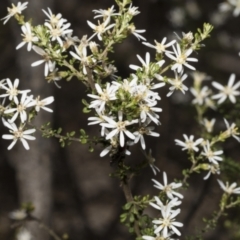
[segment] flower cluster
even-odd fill
[[[192,134],[189,138],[186,134],[183,134],[185,141],[182,141],[177,139],[175,140],[176,144],[184,148],[181,149],[184,150],[188,150],[189,153],[192,154],[199,151],[199,149],[198,145],[200,145],[203,149],[200,153],[199,157],[201,158],[203,157],[208,160],[207,166],[206,170],[209,170],[208,174],[204,177],[204,179],[208,179],[211,173],[215,174],[220,172],[219,169],[219,161],[222,161],[222,157],[218,156],[223,154],[223,151],[221,150],[214,151],[212,147],[212,143],[209,142],[209,140],[205,140],[202,138],[200,138],[194,141],[194,137]]]
[[[208,173],[204,178],[204,180],[208,179],[211,173],[215,174],[215,173],[219,174],[220,173],[219,166],[219,161],[222,161],[222,157],[218,156],[222,154],[223,154],[223,150],[212,151],[214,150],[211,147],[211,145],[208,140],[207,140],[204,146],[203,145],[203,150],[201,154],[201,155],[206,157],[207,158],[209,162],[208,167],[209,172]]]
[[[176,144],[184,148],[181,149],[184,150],[188,150],[188,153],[191,154],[194,159],[208,160],[207,164],[198,165],[201,166],[199,167],[205,170],[209,170],[208,174],[204,177],[205,180],[208,179],[211,174],[219,174],[220,172],[219,162],[220,162],[224,159],[219,155],[223,155],[223,150],[219,150],[219,149],[215,151],[213,145],[218,141],[222,141],[226,139],[231,137],[235,138],[239,143],[240,141],[240,137],[238,137],[239,133],[235,123],[229,124],[229,123],[225,118],[224,121],[227,129],[224,132],[220,133],[218,137],[212,140],[200,138],[194,141],[194,137],[192,134],[189,138],[186,134],[183,134],[185,141],[182,141],[177,139],[175,140]],[[202,123],[205,127],[207,132],[212,132],[213,130],[213,126],[216,120],[217,119],[213,119],[210,121],[205,118],[204,118]],[[197,158],[196,154],[198,151],[199,153],[199,146],[202,147],[202,151],[199,154]],[[192,160],[195,161],[197,160]]]
[[[215,81],[211,82],[212,86],[220,92],[214,94],[214,90],[211,90],[208,85],[203,85],[204,80],[208,80],[211,78],[202,73],[196,72],[192,74],[194,81],[193,86],[190,90],[194,97],[192,102],[194,105],[198,113],[198,118],[199,124],[204,126],[203,134],[204,138],[200,138],[195,141],[193,136],[188,137],[184,134],[185,141],[175,140],[176,144],[181,146],[184,148],[181,150],[188,150],[188,152],[191,156],[191,158],[195,165],[198,161],[207,160],[207,163],[200,164],[196,167],[194,171],[199,171],[199,169],[208,170],[208,174],[203,179],[208,179],[211,173],[214,174],[220,174],[220,168],[219,163],[224,159],[219,155],[223,155],[223,151],[217,147],[213,146],[218,142],[225,141],[227,138],[234,137],[239,143],[240,141],[238,129],[236,123],[232,123],[231,126],[225,118],[224,121],[227,129],[223,132],[220,132],[216,137],[210,136],[213,132],[216,121],[216,118],[209,119],[206,117],[209,108],[216,110],[222,106],[220,105],[229,100],[229,104],[236,104],[238,100],[238,96],[240,95],[239,87],[240,89],[240,81],[235,83],[236,78],[235,74],[231,74],[229,78],[228,82],[225,86]],[[199,147],[197,147],[200,143],[202,150],[199,155],[197,152],[199,151]],[[218,148],[215,151],[214,148]]]
[[[147,42],[143,42],[143,44],[151,48],[155,48],[157,56],[161,58],[164,56],[169,58],[172,62],[171,67],[171,69],[174,73],[174,78],[168,78],[166,82],[172,86],[168,89],[171,91],[167,94],[168,97],[172,95],[172,93],[176,90],[180,90],[184,95],[188,88],[183,83],[183,82],[188,76],[184,71],[184,67],[186,67],[191,70],[195,70],[195,67],[194,67],[187,62],[195,62],[199,61],[195,58],[191,58],[189,57],[192,53],[194,49],[194,45],[193,42],[194,38],[191,32],[187,33],[188,34],[183,33],[183,37],[181,39],[178,35],[179,43],[175,40],[173,40],[168,43],[166,43],[167,39],[165,36],[162,41],[160,43],[155,40],[155,45],[152,44]],[[173,52],[165,49],[170,47],[171,46],[173,50]],[[180,43],[185,43],[187,40],[187,44],[182,44]],[[158,78],[159,80],[163,80],[162,78]]]
[[[90,124],[99,124],[102,128],[101,132],[103,137],[107,140],[110,145],[105,148],[101,154],[101,156],[106,155],[109,151],[113,151],[119,148],[125,148],[129,145],[136,144],[139,140],[143,149],[146,148],[144,137],[144,135],[148,135],[157,137],[160,135],[153,131],[154,127],[148,125],[153,121],[156,125],[160,124],[159,120],[159,116],[157,113],[162,111],[162,109],[156,106],[160,97],[158,93],[153,91],[153,89],[161,87],[165,85],[164,83],[157,84],[153,84],[151,80],[149,80],[144,84],[136,75],[132,74],[130,79],[125,79],[122,81],[112,81],[112,83],[107,83],[105,88],[102,88],[99,84],[95,84],[96,94],[88,94],[88,96],[94,100],[90,102],[89,108],[94,108],[98,116],[89,118]]]
[[[92,35],[79,38],[73,35],[71,25],[60,13],[54,14],[49,8],[43,12],[47,18],[42,25],[34,26],[31,21],[25,22],[22,12],[27,6],[28,2],[15,4],[8,8],[8,15],[1,19],[6,23],[13,15],[21,26],[22,41],[16,46],[17,50],[27,45],[27,50],[36,52],[41,59],[31,64],[32,68],[44,63],[44,77],[49,82],[53,82],[58,86],[56,82],[63,78],[70,81],[74,76],[86,86],[88,100],[82,99],[85,106],[84,112],[94,111],[93,115],[88,118],[89,125],[99,125],[101,129],[101,137],[90,139],[82,128],[80,132],[80,138],[72,138],[74,132],[61,137],[60,142],[70,138],[82,143],[102,143],[104,147],[100,154],[101,158],[108,154],[113,160],[118,159],[120,174],[114,174],[122,181],[128,181],[129,171],[132,177],[145,163],[135,169],[124,166],[123,158],[131,153],[129,147],[139,143],[146,158],[155,175],[160,171],[154,164],[155,160],[152,156],[150,151],[146,153],[145,136],[159,137],[161,135],[153,129],[160,124],[159,113],[163,111],[159,106],[160,96],[159,89],[169,84],[169,90],[166,96],[170,97],[174,92],[179,90],[184,94],[188,89],[184,81],[188,78],[185,69],[195,71],[195,67],[191,63],[199,61],[191,55],[203,46],[201,42],[208,37],[212,29],[211,24],[204,24],[203,30],[199,29],[196,34],[189,32],[168,42],[166,36],[160,41],[155,40],[153,44],[148,42],[143,35],[145,29],[137,29],[132,21],[133,17],[139,14],[138,7],[133,6],[130,0],[116,0],[118,9],[113,6],[107,9],[92,10],[98,23],[87,20],[87,24],[94,31]],[[224,119],[227,129],[214,137],[210,134],[214,131],[215,118],[209,119],[205,115],[208,108],[215,110],[220,107],[226,101],[235,104],[240,93],[240,81],[235,83],[236,74],[231,74],[227,85],[223,85],[215,81],[212,82],[212,87],[202,84],[204,80],[210,79],[204,74],[196,72],[192,73],[194,83],[190,90],[194,98],[192,101],[198,113],[197,119],[202,129],[202,136],[194,140],[194,135],[183,134],[184,141],[175,139],[176,144],[188,152],[192,167],[184,172],[184,184],[191,173],[203,170],[209,171],[204,180],[212,174],[220,173],[220,162],[224,160],[223,152],[217,144],[232,136],[240,142],[239,132],[235,123],[230,124]],[[18,78],[13,83],[8,78],[0,81],[0,96],[3,100],[0,109],[3,125],[8,128],[10,134],[4,134],[1,138],[12,141],[8,147],[9,151],[19,140],[27,151],[29,147],[28,140],[35,140],[33,134],[36,130],[30,123],[41,109],[52,112],[47,106],[55,100],[52,96],[42,99],[30,95],[30,90],[20,90]],[[126,210],[134,206],[134,215],[129,217],[129,221],[137,227],[143,227],[135,223],[141,219],[137,217],[148,204],[159,211],[160,217],[152,221],[153,227],[141,238],[147,240],[155,240],[159,239],[172,240],[174,235],[181,235],[179,228],[184,225],[174,219],[180,212],[179,206],[183,197],[176,189],[181,187],[182,183],[168,183],[165,171],[163,177],[163,184],[153,179],[154,186],[162,192],[149,201],[149,197],[139,198],[142,204],[134,200],[127,203]],[[132,64],[128,67],[135,72],[124,78],[118,76],[114,61],[110,58],[109,53],[114,51],[114,44],[120,43],[129,35],[133,35],[146,46],[155,49],[155,60],[151,61],[150,53],[146,52],[145,59],[138,55],[140,66]],[[240,0],[228,0],[220,5],[221,11],[233,10],[234,17],[240,14]],[[220,186],[226,194],[240,194],[240,188],[234,183],[225,185],[218,179]],[[27,212],[21,211],[16,211],[9,214],[13,220],[22,220],[27,218]],[[23,228],[17,235],[18,240],[32,239],[31,234]],[[51,132],[55,133],[59,130],[51,130],[45,134],[52,137]]]
[[[160,44],[155,40],[155,46],[147,42],[143,42],[144,45],[156,49],[156,52],[159,56],[159,61],[155,62],[150,62],[150,54],[146,53],[145,59],[138,55],[136,55],[142,66],[132,65],[128,66],[136,72],[126,79],[116,78],[116,81],[109,82],[105,85],[95,84],[95,94],[88,94],[89,97],[94,99],[87,107],[95,109],[97,116],[89,118],[90,124],[99,124],[101,127],[101,135],[107,140],[109,145],[103,150],[100,157],[113,152],[120,148],[124,148],[125,154],[131,154],[128,150],[128,146],[135,144],[140,141],[142,149],[146,149],[144,135],[148,135],[158,137],[158,133],[152,131],[154,128],[148,125],[152,122],[158,125],[160,124],[158,112],[163,110],[156,105],[161,98],[155,90],[168,84],[172,86],[169,89],[168,97],[172,95],[175,90],[179,90],[185,93],[188,89],[182,82],[188,77],[184,72],[183,65],[193,70],[196,69],[189,65],[186,61],[197,61],[197,59],[187,57],[192,53],[193,49],[189,41],[187,49],[182,49],[175,39],[167,44],[165,37]],[[163,70],[163,64],[165,63],[164,56],[168,57],[173,61],[171,69],[174,74],[175,78],[164,77],[161,73]],[[80,61],[80,53],[77,55],[71,51],[72,56]],[[174,52],[165,49],[171,46],[173,47]],[[180,41],[186,40],[185,34]]]
[[[179,90],[185,93],[188,89],[182,82],[188,77],[184,72],[184,67],[194,70],[196,69],[187,62],[196,62],[198,59],[189,57],[198,44],[195,40],[192,33],[184,34],[182,38],[178,37],[179,41],[173,40],[168,43],[165,36],[161,42],[155,41],[155,45],[149,44],[141,34],[146,30],[137,30],[131,20],[135,15],[139,14],[138,8],[124,3],[117,12],[114,6],[106,10],[102,9],[93,11],[98,19],[98,25],[88,20],[87,22],[94,32],[91,37],[83,36],[81,40],[72,36],[73,31],[70,28],[70,23],[59,13],[55,15],[49,8],[42,12],[48,17],[43,25],[33,26],[31,22],[25,22],[21,20],[23,41],[17,45],[17,50],[27,44],[27,51],[33,50],[43,58],[31,64],[34,67],[44,63],[44,74],[47,80],[55,83],[63,77],[70,79],[75,76],[84,82],[93,92],[87,96],[94,99],[88,107],[95,109],[97,116],[89,118],[91,124],[99,124],[101,127],[101,134],[105,139],[107,146],[102,152],[101,156],[105,155],[111,151],[111,153],[123,148],[125,153],[129,155],[128,146],[141,142],[142,149],[146,148],[144,135],[148,135],[158,137],[159,133],[154,132],[154,127],[148,125],[152,122],[158,125],[160,124],[158,113],[163,110],[156,105],[161,98],[155,90],[167,84],[171,85],[167,96],[170,96],[175,90]],[[159,59],[157,62],[150,62],[150,54],[146,52],[146,57],[144,61],[138,54],[137,57],[143,66],[130,65],[130,68],[137,72],[124,80],[114,74],[118,70],[105,60],[105,50],[100,49],[99,45],[91,40],[96,36],[98,40],[111,47],[107,39],[108,37],[117,36],[112,40],[119,43],[130,34],[133,34],[147,46],[155,49]],[[164,57],[168,57],[171,62],[169,69],[173,71],[174,77],[170,78],[162,75],[161,71],[166,71],[161,67],[165,62]],[[23,95],[21,103],[28,107],[33,106],[27,95]],[[17,7],[16,13],[21,14],[21,11],[26,8],[27,2]],[[57,66],[64,66],[72,70],[67,72],[60,72]],[[110,76],[114,81],[103,84],[102,79]],[[20,116],[23,124],[26,120],[26,114],[24,111]],[[11,121],[14,121],[18,116],[17,112],[12,117]],[[165,50],[171,46],[174,51]],[[69,58],[71,59],[69,63],[65,60]],[[15,110],[9,110],[11,114]],[[79,69],[75,68],[75,64]]]
[[[36,138],[31,134],[36,131],[34,128],[30,129],[27,128],[27,124],[29,120],[30,115],[34,116],[38,112],[39,112],[41,108],[47,111],[52,112],[52,110],[44,106],[51,104],[54,100],[53,96],[40,100],[39,95],[35,100],[32,95],[28,95],[31,90],[21,90],[18,88],[19,84],[19,79],[15,79],[13,84],[9,78],[0,81],[0,88],[1,92],[0,96],[3,100],[1,106],[1,113],[3,125],[9,129],[10,134],[4,134],[2,137],[3,139],[12,140],[12,143],[8,146],[8,150],[12,149],[18,140],[21,141],[25,149],[28,150],[29,146],[26,140],[33,140]],[[19,126],[15,125],[18,124]]]
[[[190,89],[192,94],[193,94],[194,98],[192,102],[197,105],[201,106],[205,105],[215,110],[216,109],[216,105],[219,105],[223,103],[228,99],[229,99],[231,103],[235,104],[236,102],[236,97],[240,95],[240,91],[238,90],[240,86],[240,81],[234,84],[236,76],[235,74],[231,74],[229,78],[228,84],[226,85],[225,86],[215,81],[212,82],[212,86],[219,91],[217,94],[212,95],[213,91],[207,86],[202,86],[202,81],[207,78],[203,74],[203,78],[199,81],[199,76],[193,75],[194,81],[194,85],[195,86]],[[217,99],[217,103],[212,102]]]
[[[42,10],[47,17],[45,24],[34,27],[31,22],[22,22],[23,20],[20,21],[22,33],[22,42],[17,45],[16,49],[20,49],[27,44],[27,50],[29,51],[33,50],[43,58],[35,62],[30,66],[35,67],[45,62],[44,74],[48,81],[52,81],[55,83],[62,78],[61,74],[58,72],[58,68],[56,68],[56,63],[55,58],[63,57],[62,54],[69,46],[73,45],[80,40],[76,37],[72,37],[72,31],[74,30],[69,29],[70,25],[66,19],[62,18],[61,14],[54,15],[48,7],[48,11]],[[8,8],[9,14],[1,20],[5,20],[4,24],[13,16],[17,14],[21,14],[22,11],[27,8],[27,2],[23,3],[23,4],[19,2],[17,6],[12,4],[12,8]]]
[[[160,211],[161,215],[161,217],[152,221],[154,225],[154,231],[155,237],[145,235],[141,237],[146,240],[164,239],[170,240],[171,239],[175,239],[171,237],[173,234],[177,234],[179,236],[181,235],[180,230],[179,232],[178,227],[182,227],[184,225],[181,223],[176,221],[175,218],[180,212],[182,210],[178,209],[174,209],[181,204],[181,201],[177,198],[183,198],[183,195],[173,190],[182,186],[182,184],[180,183],[175,183],[175,182],[168,184],[167,180],[167,176],[165,172],[164,171],[163,176],[164,185],[153,179],[154,184],[156,185],[153,186],[159,189],[164,193],[166,194],[167,198],[163,203],[159,197],[155,196],[154,201],[149,203],[151,206],[156,209]]]

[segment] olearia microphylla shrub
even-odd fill
[[[222,163],[231,161],[224,155],[223,144],[227,139],[233,137],[240,143],[238,128],[229,116],[219,119],[207,117],[209,111],[218,111],[226,101],[233,105],[238,101],[240,81],[236,81],[236,75],[232,73],[226,86],[212,80],[205,73],[197,72],[194,65],[198,61],[196,53],[204,46],[202,42],[209,37],[214,26],[204,22],[202,29],[198,28],[196,33],[189,32],[170,40],[165,37],[152,43],[147,41],[144,35],[145,30],[137,29],[133,21],[134,16],[140,14],[138,7],[132,5],[131,0],[116,0],[116,4],[105,10],[93,10],[94,19],[86,22],[94,33],[90,36],[85,35],[80,37],[75,36],[69,22],[60,13],[56,14],[49,8],[44,9],[45,22],[41,25],[34,26],[30,20],[26,20],[22,12],[28,7],[28,2],[19,3],[8,8],[8,15],[2,19],[5,25],[13,16],[20,26],[22,40],[15,49],[25,48],[29,51],[33,51],[39,56],[39,60],[33,63],[32,68],[44,63],[43,78],[61,88],[61,81],[76,78],[83,84],[87,92],[82,101],[84,105],[83,112],[92,114],[88,119],[88,125],[99,125],[100,135],[90,138],[82,127],[78,136],[75,131],[62,134],[62,129],[52,129],[49,123],[39,127],[34,126],[32,120],[36,118],[39,112],[43,110],[53,112],[50,108],[46,107],[54,101],[54,96],[43,97],[31,95],[31,89],[23,90],[19,88],[19,79],[12,80],[8,78],[1,80],[0,85],[1,110],[2,122],[9,132],[1,137],[11,142],[7,149],[11,150],[18,141],[22,142],[24,149],[29,150],[28,140],[35,140],[34,131],[41,131],[44,138],[57,137],[62,147],[74,141],[84,144],[89,144],[90,152],[97,143],[102,146],[100,157],[109,156],[117,167],[111,175],[119,180],[127,202],[123,207],[123,212],[120,217],[120,221],[127,226],[129,232],[133,234],[133,239],[158,240],[180,239],[183,224],[176,219],[181,212],[181,204],[184,199],[183,193],[178,192],[190,185],[188,181],[191,174],[205,172],[204,180],[208,179],[211,174],[221,178]],[[186,152],[186,158],[191,162],[191,168],[183,170],[183,179],[168,182],[167,173],[163,172],[163,179],[156,174],[161,170],[155,165],[156,161],[152,154],[151,149],[147,149],[144,136],[160,137],[160,133],[154,128],[160,124],[160,113],[165,110],[158,106],[161,98],[168,98],[177,91],[184,93],[190,91],[193,97],[192,104],[196,110],[196,117],[199,130],[199,135],[189,135],[182,133],[183,139],[175,139],[176,145]],[[124,79],[119,75],[114,60],[109,57],[109,53],[113,53],[115,44],[120,44],[131,35],[135,36],[143,45],[146,50],[145,56],[137,55],[138,65],[130,65],[130,75]],[[229,183],[218,179],[218,183],[223,191],[218,210],[214,212],[212,218],[205,220],[206,224],[200,235],[215,227],[220,217],[225,214],[227,210],[240,204],[240,198],[235,196],[240,194],[240,189],[237,182]],[[159,191],[156,196],[145,195],[141,196],[134,196],[130,188],[130,180],[144,168],[150,166],[154,173],[153,186]],[[32,215],[33,206],[25,205],[22,209],[11,213],[10,218],[20,221],[25,220],[41,221]],[[127,164],[125,160],[126,155],[131,155],[131,150],[133,145],[139,145],[146,160],[134,166]],[[225,122],[225,128],[217,132],[213,129],[217,121]],[[184,81],[189,77],[186,71],[191,71],[191,76],[194,80],[192,86],[186,86]],[[18,235],[27,235],[26,239],[30,239],[31,235],[24,226],[19,230]],[[152,206],[156,211],[155,217],[148,216],[145,209]],[[167,96],[159,96],[158,88],[168,88]],[[146,47],[155,49],[155,56],[151,56]]]

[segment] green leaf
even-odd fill
[[[83,109],[83,113],[88,113],[92,111],[88,108],[86,107],[85,107]]]
[[[88,107],[89,106],[88,102],[84,99],[82,99],[82,103],[86,106]]]
[[[120,222],[122,223],[126,221],[127,217],[127,213],[124,213],[120,215]]]
[[[71,131],[69,135],[72,137],[75,135],[75,131],[72,131],[72,133]]]
[[[131,208],[132,204],[132,202],[129,202],[123,206],[124,211],[125,210],[129,210]]]
[[[91,146],[89,146],[89,152],[93,152],[94,150],[95,149]]]
[[[129,220],[132,224],[135,220],[134,214],[130,213],[130,214]]]
[[[59,134],[62,132],[62,128],[59,128],[57,131],[58,135]]]
[[[86,133],[84,129],[80,129],[80,133],[83,137],[84,135],[85,137]]]

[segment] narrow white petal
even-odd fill
[[[45,62],[45,60],[39,60],[31,64],[32,68],[33,67],[37,66]]]
[[[29,146],[27,142],[24,138],[20,138],[20,142],[21,141],[23,145],[26,150],[29,150]]]
[[[10,140],[14,139],[14,136],[13,135],[5,134],[2,136],[3,139]]]
[[[13,142],[9,145],[7,149],[10,150],[12,149],[15,144],[16,144],[17,140],[15,140],[17,139],[13,140]]]
[[[16,48],[17,50],[22,47],[27,43],[25,42],[20,42],[22,43],[18,44]]]

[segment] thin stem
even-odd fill
[[[127,202],[134,202],[134,199],[129,185],[129,181],[128,180],[130,179],[125,178],[125,179],[121,181],[121,186],[122,188]],[[139,228],[138,223],[136,220],[134,223],[134,228],[135,232],[138,237],[141,237],[140,229]]]
[[[194,169],[196,166],[198,162],[197,159],[196,161],[193,155],[194,154],[191,154],[191,158],[192,166],[191,167],[187,173],[182,181],[183,185],[186,185],[187,184],[187,180],[194,171]]]
[[[94,92],[95,90],[94,80],[92,78],[92,71],[91,70],[87,65],[86,68],[88,80],[89,85]]]
[[[65,59],[63,62],[63,65],[70,69],[72,72],[73,73],[74,73],[77,78],[80,79],[81,79],[82,76],[80,74],[73,66],[74,65],[69,64]]]
[[[56,133],[50,132],[49,129],[44,129],[38,128],[32,124],[31,123],[27,123],[29,126],[34,127],[34,128],[42,133],[43,133],[48,136],[53,137],[60,139],[68,140],[78,142],[82,143],[81,142],[81,138],[72,137],[68,136],[61,135]],[[86,139],[88,143],[89,142],[96,144],[100,142],[101,138],[91,139],[87,138],[89,139]]]
[[[107,53],[109,49],[114,43],[114,41],[110,41],[104,50],[101,54],[99,58],[99,59],[103,60],[102,59],[107,56]]]
[[[38,223],[39,224],[39,228],[41,228],[45,230],[47,233],[48,231],[48,234],[56,240],[62,240],[62,238],[57,235],[53,230],[46,225],[39,219],[35,217],[31,216],[30,219],[31,220],[32,220]]]
[[[213,224],[216,224],[219,219],[224,213],[225,208],[220,210],[219,210],[217,214],[217,215],[214,216],[209,222],[202,230],[202,233],[204,233],[208,231],[212,226],[213,228]]]

